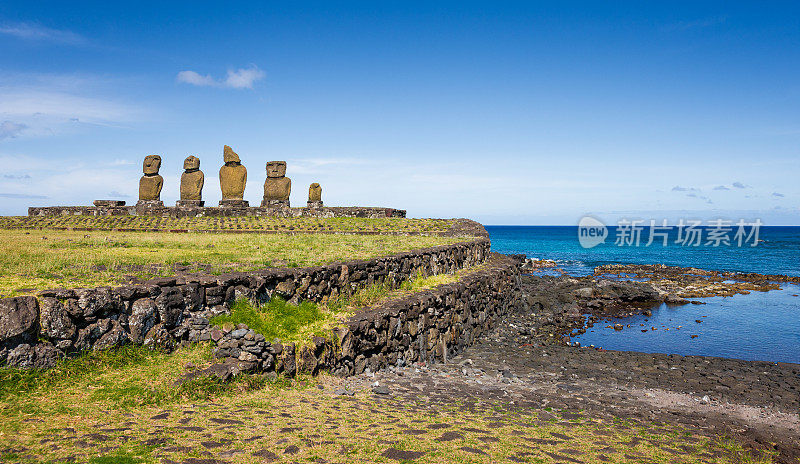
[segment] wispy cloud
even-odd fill
[[[22,135],[28,137],[47,136],[66,131],[71,131],[84,124],[117,127],[138,119],[143,111],[140,107],[121,101],[117,96],[106,97],[102,95],[114,87],[114,83],[101,79],[83,76],[0,73],[0,122],[0,140]]]
[[[113,190],[107,194],[111,198],[128,198],[131,196],[130,195],[119,192],[115,190]]]
[[[10,174],[6,174],[2,176],[4,179],[17,180],[27,179],[31,179],[31,177],[29,174],[17,175]]]
[[[712,189],[714,190],[722,191],[729,190],[731,189],[723,185],[720,185],[715,187]]]
[[[786,196],[785,195],[781,193],[777,192],[773,192],[772,195],[773,197],[777,197],[781,198]]]
[[[0,25],[0,34],[9,35],[23,40],[42,41],[72,45],[76,45],[88,42],[84,37],[71,31],[54,29],[43,26],[38,24],[25,22],[27,23],[6,24]]]
[[[733,182],[732,186],[738,189],[744,189],[749,188],[749,186],[737,181],[738,182]]]
[[[25,194],[13,193],[0,193],[0,198],[21,199],[45,199],[49,198],[48,196],[40,195]]]
[[[685,192],[689,191],[696,192],[700,191],[700,189],[691,187],[674,186],[671,190],[673,191],[680,192]]]
[[[0,140],[8,138],[13,138],[20,134],[24,130],[28,127],[27,125],[6,120],[0,124]]]
[[[223,79],[216,79],[209,75],[203,75],[191,70],[180,71],[176,77],[177,82],[185,83],[197,86],[203,86],[238,89],[252,89],[255,82],[265,78],[265,73],[256,66],[252,66],[248,68],[242,68],[235,70],[227,70],[227,76]]]
[[[99,98],[83,96],[41,89],[18,90],[14,89],[7,91],[0,87],[0,100],[4,101],[0,110],[3,114],[25,116],[51,116],[75,122],[89,122],[98,123],[123,120],[131,116],[132,110],[126,105]]]

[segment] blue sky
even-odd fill
[[[183,158],[198,155],[207,178],[203,196],[212,205],[220,199],[217,177],[224,143],[237,150],[250,175],[245,198],[259,204],[267,160],[286,160],[293,183],[292,204],[303,205],[310,182],[321,182],[326,205],[374,205],[404,208],[414,217],[471,217],[488,224],[574,224],[588,212],[611,222],[619,218],[760,218],[767,224],[800,224],[800,11],[797,2],[546,2],[469,2],[261,3],[233,2],[149,3],[0,2],[0,214],[24,214],[29,205],[88,204],[95,198],[119,198],[135,204],[143,156],[154,153],[163,156],[164,201],[176,201]]]

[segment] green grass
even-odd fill
[[[101,373],[127,366],[142,366],[162,362],[166,355],[160,352],[131,345],[126,345],[115,350],[86,352],[78,357],[65,359],[57,363],[54,367],[47,369],[21,369],[6,367],[0,367],[0,401],[34,391],[46,390],[81,381]]]
[[[51,369],[23,369],[0,366],[0,411],[3,417],[37,416],[51,414],[69,414],[88,405],[102,403],[121,409],[157,406],[182,401],[205,401],[218,396],[268,387],[285,387],[286,379],[279,378],[273,382],[262,376],[239,376],[234,381],[225,383],[214,377],[201,376],[175,386],[174,381],[183,370],[182,365],[188,362],[198,366],[211,362],[211,344],[198,344],[182,348],[170,354],[135,345],[128,345],[109,351],[86,352],[77,357],[61,360]],[[57,396],[62,393],[81,400],[61,402]],[[49,401],[36,400],[45,396]]]
[[[326,332],[323,323],[332,320],[330,312],[323,312],[319,306],[311,302],[302,302],[298,305],[291,304],[278,297],[273,297],[268,303],[256,307],[245,299],[238,300],[231,305],[229,314],[218,315],[211,319],[211,323],[217,326],[245,324],[256,332],[262,334],[267,340],[280,339],[284,341],[296,341],[307,340],[316,335],[324,335]]]
[[[100,232],[0,230],[3,239],[0,243],[0,297],[34,293],[38,290],[60,287],[67,288],[120,285],[137,279],[144,280],[156,277],[172,276],[179,272],[188,273],[219,274],[230,272],[245,272],[271,267],[311,266],[360,259],[368,259],[400,252],[463,241],[463,238],[430,236],[245,234],[218,234],[151,232]]]

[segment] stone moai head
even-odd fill
[[[286,173],[286,168],[287,166],[285,161],[270,161],[266,163],[267,178],[276,178],[285,177]]]
[[[234,152],[230,146],[224,145],[224,160],[225,164],[241,164],[239,156]]]
[[[193,171],[199,169],[200,163],[200,159],[194,156],[188,156],[184,161],[184,163],[183,168],[187,171]]]
[[[162,159],[159,155],[149,155],[144,158],[143,167],[143,171],[145,175],[157,175],[159,171]]]
[[[322,189],[319,183],[314,183],[310,184],[309,190],[308,201],[311,202],[320,202],[321,200]]]

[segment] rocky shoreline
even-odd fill
[[[641,393],[643,402],[651,401],[653,409],[646,415],[679,423],[714,425],[715,430],[724,430],[757,448],[766,449],[775,446],[780,452],[779,462],[798,462],[800,455],[800,364],[763,362],[700,356],[687,356],[604,350],[592,347],[581,347],[569,339],[601,319],[646,314],[661,303],[676,304],[703,303],[686,299],[702,296],[739,293],[749,290],[741,284],[766,292],[779,282],[794,282],[795,277],[736,274],[742,280],[734,280],[732,274],[662,266],[610,267],[598,268],[596,275],[584,277],[524,275],[521,282],[528,306],[512,314],[504,324],[466,354],[488,365],[496,363],[514,372],[529,373],[561,381],[563,390],[573,393],[592,388],[610,394],[599,406],[617,409],[628,402],[608,393],[617,388]],[[664,403],[671,394],[690,399],[689,407],[678,408]],[[650,280],[646,282],[615,280],[609,277],[612,270]]]
[[[599,276],[574,277],[523,275],[524,304],[506,316],[503,323],[445,363],[390,368],[376,373],[367,373],[342,379],[342,393],[371,388],[377,396],[392,396],[410,401],[422,398],[431,403],[454,401],[502,401],[508,410],[558,411],[562,414],[577,414],[599,420],[621,420],[644,424],[680,426],[713,438],[726,437],[757,453],[772,453],[773,463],[800,463],[800,364],[762,362],[699,356],[686,356],[615,351],[575,346],[569,338],[600,318],[642,314],[661,304],[688,304],[692,302],[649,282],[618,281]],[[557,457],[563,461],[584,462],[579,456]]]

